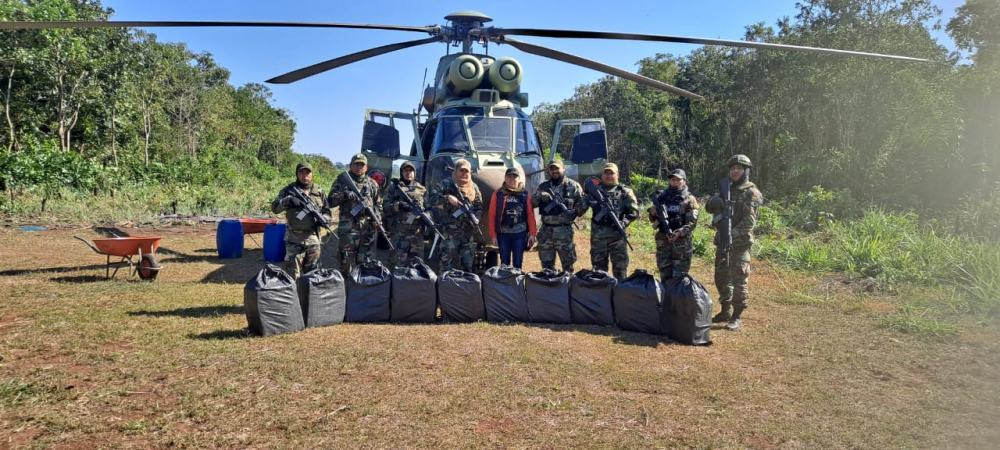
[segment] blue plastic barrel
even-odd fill
[[[244,245],[244,239],[242,223],[238,220],[221,220],[218,225],[216,238],[218,254],[220,259],[241,258]]]
[[[286,255],[284,238],[286,231],[286,224],[282,223],[270,224],[265,226],[264,234],[263,251],[264,258],[266,262],[280,262],[284,261]]]

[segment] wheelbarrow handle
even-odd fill
[[[75,238],[83,242],[90,247],[94,251],[99,254],[102,254],[93,243],[84,238],[81,237],[77,235],[74,235],[74,239]]]

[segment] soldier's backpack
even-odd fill
[[[527,304],[524,292],[524,276],[521,270],[512,266],[500,265],[489,268],[485,273],[483,280],[483,296],[486,312],[486,317],[488,322],[528,322]]]
[[[378,261],[370,261],[361,264],[352,271],[348,280],[347,291],[346,322],[386,322],[390,321],[391,274],[387,268]]]
[[[655,276],[644,270],[639,269],[634,271],[632,275],[618,282],[614,289],[614,301],[613,306],[615,318],[619,329],[654,334],[662,334],[662,329],[660,321],[660,312],[663,295],[663,287]]]
[[[453,269],[443,273],[437,280],[437,293],[443,321],[448,322],[472,322],[486,319],[481,280],[475,273],[465,272],[457,269]]]
[[[612,303],[613,289],[617,281],[614,277],[604,271],[580,270],[573,277],[570,284],[570,305],[572,322],[576,324],[614,326],[614,319]]]
[[[436,289],[437,275],[419,258],[413,258],[404,265],[396,267],[393,271],[392,276],[390,317],[392,322],[435,322],[437,312],[437,294]]]
[[[252,334],[260,336],[268,336],[299,331],[305,328],[295,283],[291,276],[275,265],[268,265],[249,280],[244,289],[244,307],[249,329]]]
[[[678,342],[691,345],[711,345],[710,332],[713,305],[711,297],[706,288],[689,274],[682,277],[669,279],[664,285],[664,293],[661,316],[661,325],[669,338]]]
[[[304,274],[296,281],[298,295],[306,327],[321,327],[339,324],[344,321],[346,309],[346,289],[345,282],[341,273],[334,269],[317,269]]]
[[[545,269],[539,272],[531,272],[526,275],[524,281],[524,286],[528,312],[528,321],[535,323],[546,323],[565,324],[572,323],[572,318],[570,310],[570,294],[569,296],[571,273],[549,269]]]

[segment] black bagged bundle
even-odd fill
[[[386,322],[390,320],[391,274],[387,268],[378,261],[369,261],[359,265],[351,272],[347,285],[347,293],[346,322]]]
[[[346,288],[344,279],[340,272],[334,269],[317,269],[304,274],[296,281],[299,300],[303,314],[306,327],[321,327],[339,324],[344,321],[346,308]]]
[[[528,322],[528,313],[524,290],[524,275],[520,269],[510,266],[501,265],[488,268],[483,277],[483,298],[486,310],[487,322],[502,322],[506,321],[519,322]]]
[[[606,272],[589,270],[579,270],[570,282],[570,305],[572,321],[575,324],[585,324],[614,326],[614,319],[612,303],[613,289],[617,281],[614,277]]]
[[[437,296],[436,289],[437,275],[420,258],[413,258],[410,262],[395,268],[392,273],[391,318],[392,322],[434,322],[436,318],[437,304]]]
[[[614,289],[614,302],[613,306],[615,318],[619,328],[623,330],[634,331],[652,334],[663,334],[660,319],[660,312],[663,295],[663,285],[651,274],[642,269],[634,271],[632,275],[618,282]]]
[[[661,325],[669,338],[680,343],[692,345],[708,345],[712,343],[709,334],[711,323],[711,316],[713,304],[709,293],[702,284],[689,275],[679,278],[671,278],[664,283],[664,293],[661,316]]]
[[[544,323],[567,324],[572,322],[569,293],[571,274],[551,269],[545,269],[539,272],[531,272],[525,275],[524,285],[529,321],[535,323]]]
[[[476,274],[455,269],[444,272],[437,280],[437,290],[439,303],[443,320],[447,322],[472,322],[486,319],[481,280]]]
[[[276,266],[269,264],[246,284],[244,292],[244,305],[250,333],[260,336],[267,336],[300,331],[305,328],[295,283],[291,276]]]

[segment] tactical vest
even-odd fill
[[[614,226],[614,223],[610,215],[612,212],[621,222],[624,218],[623,206],[627,193],[623,185],[620,184],[606,190],[604,186],[600,187],[605,193],[607,195],[612,207],[612,211],[605,215],[599,220],[594,220],[592,217],[592,222],[597,225],[606,226]],[[595,212],[594,216],[595,218],[599,212]]]
[[[686,200],[689,195],[687,189],[672,192],[669,189],[662,192],[658,200],[665,208],[667,212],[667,222],[671,230],[678,230],[688,223],[687,214],[687,205]]]
[[[512,195],[507,193],[502,190],[498,190],[496,196],[496,204],[491,206],[495,209],[496,224],[495,225],[498,233],[519,233],[527,231],[528,226],[527,221],[527,192]]]

